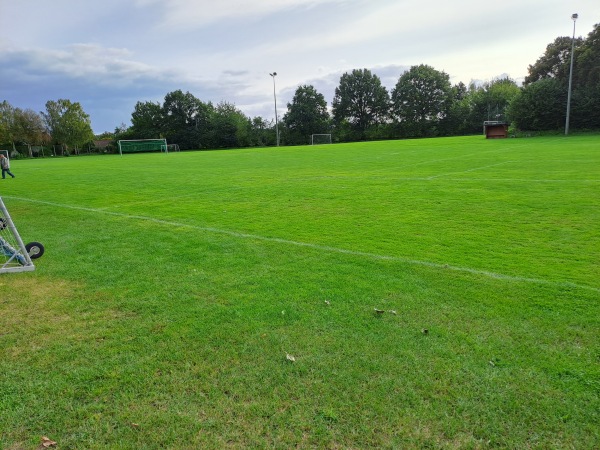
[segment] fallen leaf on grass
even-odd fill
[[[43,448],[47,448],[58,445],[57,444],[57,442],[53,441],[47,437],[46,436],[42,436],[41,439],[41,445]]]
[[[292,362],[295,362],[296,360],[294,356],[287,353],[286,354],[286,359]]]
[[[390,313],[394,315],[397,315],[397,312],[394,310],[389,310],[389,314]]]
[[[379,310],[381,309],[374,308],[375,313],[380,314],[382,314],[386,311],[384,310]]]
[[[326,300],[325,299],[325,303],[328,307],[330,305],[330,301]]]

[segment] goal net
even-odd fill
[[[33,271],[35,268],[24,244],[1,198],[0,199],[0,273],[11,272],[16,272]]]
[[[331,134],[312,134],[311,137],[311,145],[330,144],[332,143]]]
[[[166,139],[142,139],[138,140],[118,140],[119,154],[128,153],[153,152],[158,151],[168,153],[168,147]]]

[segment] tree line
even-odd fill
[[[543,55],[528,68],[528,74],[522,86],[506,77],[479,84],[451,84],[449,75],[426,64],[416,65],[400,75],[396,85],[388,92],[378,76],[367,69],[358,69],[342,74],[329,110],[325,97],[311,85],[299,85],[279,125],[281,145],[308,144],[312,134],[331,133],[337,142],[365,140],[464,135],[481,133],[483,122],[489,120],[508,121],[514,131],[559,130],[565,126],[567,95],[572,48],[574,61],[570,124],[573,129],[600,129],[600,23],[584,38],[558,37],[548,45]],[[180,150],[231,148],[276,145],[275,123],[260,117],[249,118],[233,104],[204,102],[190,93],[177,90],[167,94],[162,102],[137,102],[131,117],[131,126],[120,125],[114,132],[95,137],[109,139],[137,139],[166,138],[169,143],[178,143]],[[63,99],[46,102],[46,112],[38,113],[13,107],[5,101],[0,104],[0,144],[25,145],[32,154],[32,145],[58,145],[61,151],[79,151],[94,140],[89,117],[78,103]]]
[[[21,148],[25,147],[28,156],[34,156],[38,149],[47,146],[58,147],[53,153],[63,155],[72,152],[77,153],[87,144],[93,141],[94,137],[89,116],[84,111],[80,103],[62,99],[55,101],[47,101],[46,106],[46,111],[38,113],[30,109],[15,108],[5,100],[0,103],[0,145],[10,146],[15,154],[18,144]]]

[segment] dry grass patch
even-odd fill
[[[74,297],[76,286],[72,282],[64,280],[54,280],[41,277],[31,278],[18,275],[3,275],[0,279],[0,324],[6,328],[31,326],[37,323],[60,324],[69,318],[62,315],[56,315],[56,301]]]
[[[41,277],[34,278],[17,276],[5,277],[0,278],[0,328],[4,339],[2,345],[6,357],[18,359],[28,352],[36,352],[46,347],[48,343],[56,339],[57,335],[61,335],[76,326],[79,320],[64,308],[64,302],[76,296],[77,286],[65,280],[52,280]]]

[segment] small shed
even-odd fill
[[[483,125],[485,135],[487,139],[494,138],[508,138],[508,123],[504,122],[494,121],[485,121]]]

